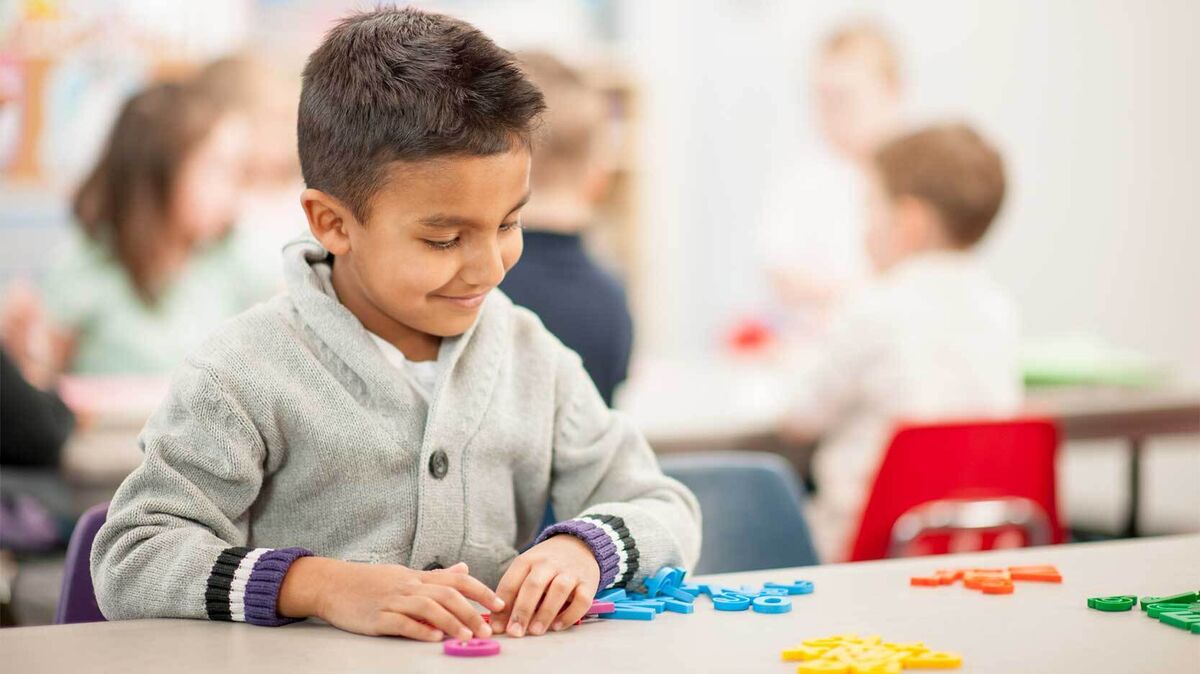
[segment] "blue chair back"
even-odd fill
[[[694,573],[707,574],[812,565],[818,561],[803,510],[804,499],[796,473],[788,462],[775,454],[745,451],[674,454],[659,456],[663,472],[688,486],[700,502],[703,518],[703,541],[700,559]]]
[[[89,508],[81,517],[73,532],[68,545],[64,575],[55,618],[55,624],[65,624],[106,621],[98,606],[90,573],[90,554],[94,539],[106,519],[109,504],[106,502]]]

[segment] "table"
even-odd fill
[[[687,451],[749,449],[781,453],[798,466],[805,465],[812,448],[789,447],[778,438],[776,430],[787,404],[787,383],[783,368],[776,363],[746,359],[716,358],[708,360],[656,360],[639,363],[626,387],[619,392],[617,405],[631,416],[658,453]],[[1122,534],[1131,537],[1139,535],[1140,501],[1144,441],[1151,436],[1200,433],[1200,386],[1184,386],[1156,388],[1078,387],[1030,390],[1027,394],[1024,413],[1054,418],[1063,440],[1119,439],[1127,442],[1129,467],[1128,484],[1130,499]]]
[[[7,672],[173,672],[253,671],[257,674],[311,672],[488,672],[492,674],[543,672],[597,673],[632,672],[752,672],[790,674],[796,665],[780,661],[780,651],[804,639],[841,633],[878,634],[890,641],[924,641],[928,647],[961,653],[964,674],[1029,671],[1105,673],[1193,671],[1200,657],[1200,637],[1149,619],[1140,611],[1105,613],[1085,608],[1087,596],[1168,594],[1200,588],[1200,535],[1169,537],[709,576],[709,580],[732,586],[802,578],[815,581],[816,593],[794,598],[794,611],[781,615],[715,612],[703,597],[693,615],[660,614],[653,622],[600,621],[549,636],[502,640],[503,653],[496,657],[470,661],[441,655],[439,646],[398,639],[361,637],[312,621],[275,629],[204,621],[152,620],[0,630],[0,649]],[[1062,585],[1018,582],[1014,595],[983,595],[960,587],[920,588],[908,586],[910,575],[926,575],[941,567],[1016,565],[1054,563],[1065,576]]]
[[[1030,414],[1043,414],[1056,419],[1063,440],[1125,439],[1128,449],[1128,482],[1129,504],[1122,533],[1125,537],[1137,537],[1140,532],[1140,513],[1142,462],[1145,439],[1155,435],[1186,434],[1200,433],[1200,392],[1188,390],[1124,389],[1053,389],[1036,392],[1028,397],[1026,405]]]

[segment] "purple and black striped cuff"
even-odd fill
[[[267,626],[277,626],[296,621],[279,615],[277,609],[279,594],[283,579],[293,561],[299,558],[313,555],[310,551],[298,547],[277,549],[263,548],[233,547],[223,551],[214,564],[208,577],[205,595],[206,612],[210,620],[235,621]]]
[[[613,587],[625,587],[637,573],[639,555],[635,541],[622,519],[612,515],[585,514],[573,519],[557,523],[543,530],[534,543],[539,543],[555,535],[566,534],[580,539],[591,549],[600,567],[600,577],[597,592]]]

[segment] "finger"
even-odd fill
[[[493,612],[502,610],[506,604],[498,595],[480,581],[464,572],[451,571],[452,567],[442,572],[431,572],[426,581],[431,584],[435,584],[452,588],[467,598],[476,602]],[[463,568],[467,568],[464,563]]]
[[[402,614],[386,611],[380,614],[376,635],[402,636],[422,641],[439,642],[445,638],[443,631]]]
[[[476,636],[480,638],[488,638],[493,634],[489,625],[483,620],[482,616],[478,611],[460,592],[453,588],[434,584],[424,584],[416,591],[433,599],[450,612]]]
[[[393,610],[423,621],[442,631],[448,636],[462,640],[467,640],[473,637],[473,632],[452,613],[431,597],[419,594],[414,594],[399,598]]]
[[[523,636],[526,631],[538,605],[554,575],[553,571],[545,567],[532,569],[520,587],[517,597],[514,601],[509,622],[506,628],[508,634],[515,637]]]
[[[552,626],[555,631],[560,631],[573,625],[583,617],[591,607],[594,593],[585,590],[582,585],[577,586],[570,602],[557,618]]]
[[[449,573],[462,574],[469,573],[468,565],[464,562],[458,562],[444,570]]]
[[[501,633],[507,632],[507,627],[515,597],[529,570],[529,565],[519,556],[510,566],[498,585],[496,593],[503,605],[499,612],[494,611],[491,625],[494,631]]]
[[[570,574],[558,574],[550,583],[530,623],[529,633],[533,635],[542,635],[551,627],[555,619],[568,601],[579,582]]]

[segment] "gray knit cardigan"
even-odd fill
[[[284,248],[287,292],[223,325],[173,376],[169,395],[138,437],[145,459],[117,491],[92,550],[91,568],[99,605],[107,618],[183,617],[241,621],[269,625],[285,622],[275,611],[280,584],[292,561],[307,554],[425,569],[466,561],[475,576],[494,587],[521,547],[554,534],[577,535],[592,549],[602,570],[599,588],[635,586],[663,565],[693,566],[700,547],[700,510],[691,492],[660,472],[653,451],[627,418],[605,406],[576,355],[553,337],[533,314],[512,304],[498,289],[490,292],[473,327],[459,337],[444,339],[439,351],[440,375],[430,404],[382,355],[358,320],[337,300],[328,282],[329,254],[310,238]],[[537,534],[547,503],[563,521]]]

